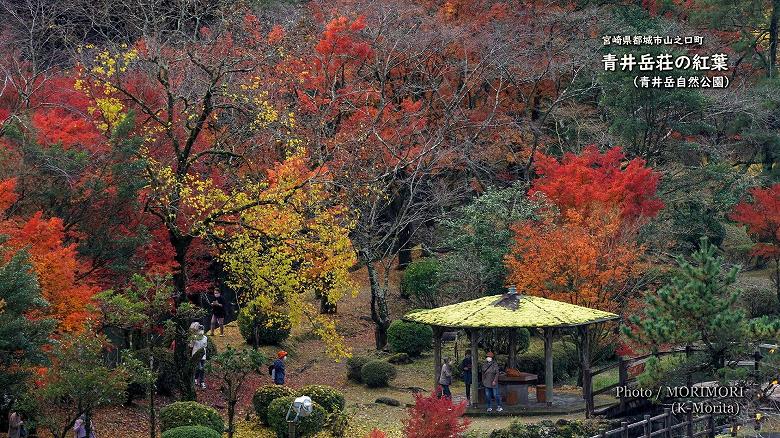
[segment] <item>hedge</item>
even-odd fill
[[[430,349],[432,344],[433,332],[431,327],[427,325],[399,320],[395,320],[390,325],[387,333],[389,346],[395,352],[402,352],[414,357],[419,356],[424,351]]]
[[[285,437],[288,429],[288,424],[286,420],[286,416],[291,405],[296,396],[288,396],[275,399],[271,403],[268,408],[268,426],[275,431],[279,437]],[[297,433],[299,437],[305,437],[315,435],[326,426],[327,411],[314,401],[312,413],[309,416],[301,417],[297,427]]]
[[[361,376],[363,383],[372,388],[387,387],[390,381],[396,377],[396,370],[394,365],[382,360],[372,360],[364,365],[361,370]]]
[[[166,431],[162,433],[161,438],[221,438],[222,434],[208,427],[202,426],[180,426]]]
[[[268,406],[277,398],[293,396],[294,392],[291,388],[281,385],[277,385],[266,385],[257,389],[252,400],[254,409],[258,419],[265,424],[268,424]]]
[[[213,429],[221,434],[224,430],[224,423],[218,412],[213,408],[198,403],[193,401],[185,401],[183,402],[175,402],[164,407],[160,411],[159,418],[161,431],[164,431],[182,426],[204,426]]]

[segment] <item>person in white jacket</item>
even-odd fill
[[[192,333],[192,337],[190,342],[191,354],[193,357],[202,350],[202,356],[198,363],[195,374],[195,386],[204,389],[206,388],[205,377],[205,365],[207,357],[207,350],[208,340],[203,327],[200,323],[194,322],[190,327]]]

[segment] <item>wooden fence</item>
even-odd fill
[[[663,413],[655,416],[645,415],[643,420],[630,424],[625,421],[621,422],[621,427],[600,433],[590,438],[600,438],[615,437],[624,438],[637,437],[650,438],[655,437],[666,438],[681,437],[692,438],[703,437],[714,438],[716,434],[715,418],[711,415],[696,417],[688,411],[682,421],[678,421],[670,409],[666,408]]]
[[[615,390],[619,387],[629,388],[633,387],[636,381],[636,376],[630,373],[631,368],[643,365],[651,356],[660,357],[681,353],[688,355],[701,350],[691,347],[687,347],[629,358],[620,357],[617,363],[611,364],[596,370],[583,369],[583,395],[586,405],[586,417],[594,413],[594,397],[601,394],[608,393]],[[741,367],[752,367],[758,370],[762,350],[770,350],[780,348],[777,344],[769,343],[761,343],[753,357],[749,359],[738,361],[735,365]],[[618,368],[618,382],[593,391],[593,378],[598,375],[614,369]],[[619,397],[619,411],[624,412],[631,397]],[[689,373],[686,377],[686,385],[690,387],[693,383],[692,377]]]

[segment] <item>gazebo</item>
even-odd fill
[[[584,359],[582,365],[583,370],[589,369],[589,326],[613,320],[619,319],[618,315],[608,312],[544,298],[516,293],[515,288],[510,286],[509,292],[502,295],[494,295],[432,309],[412,311],[403,316],[403,320],[421,323],[432,326],[434,334],[434,379],[437,384],[442,364],[441,349],[441,340],[443,332],[448,329],[465,329],[470,338],[472,367],[474,383],[471,387],[470,397],[473,403],[477,402],[479,385],[477,340],[479,331],[483,329],[506,328],[517,328],[542,329],[544,334],[545,378],[545,399],[548,406],[552,406],[553,396],[553,359],[552,355],[553,337],[555,329],[578,328],[580,336],[580,346]],[[509,367],[515,367],[516,332],[512,331],[509,338]],[[583,395],[587,395],[591,389],[584,382],[583,387]],[[592,412],[593,406],[586,406],[586,414]]]

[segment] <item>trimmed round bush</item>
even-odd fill
[[[160,429],[164,432],[170,429],[177,428],[183,426],[204,426],[218,432],[220,436],[224,430],[224,423],[220,415],[215,409],[193,401],[185,401],[170,404],[162,408],[159,415],[160,425]]]
[[[307,396],[322,407],[329,414],[343,411],[345,404],[345,398],[343,394],[331,386],[323,385],[308,385],[301,388],[297,391],[297,396]]]
[[[347,367],[347,377],[348,379],[358,383],[362,383],[362,377],[361,373],[362,367],[372,359],[366,356],[354,356],[347,359],[346,363]]]
[[[404,295],[410,297],[415,304],[427,308],[432,308],[437,306],[439,302],[438,290],[439,266],[438,260],[434,258],[422,258],[414,261],[405,269],[401,283],[402,290]]]
[[[180,426],[163,432],[161,438],[221,438],[223,435],[208,427],[202,426]]]
[[[268,426],[272,428],[276,432],[278,436],[286,436],[288,425],[286,420],[286,416],[291,403],[295,400],[295,396],[288,396],[275,399],[271,403],[268,408]],[[312,412],[309,416],[300,418],[300,422],[297,427],[297,432],[298,436],[303,437],[311,436],[316,434],[326,426],[327,413],[320,405],[314,402]]]
[[[281,385],[266,385],[257,389],[252,400],[254,409],[257,416],[263,424],[268,424],[268,406],[277,398],[293,396],[294,392],[291,388]]]
[[[242,337],[251,345],[276,345],[285,340],[289,336],[291,329],[291,323],[288,316],[282,313],[268,313],[252,302],[241,310],[238,315],[237,322]]]
[[[396,369],[394,365],[382,360],[373,360],[366,363],[361,370],[362,381],[369,387],[375,388],[388,386],[390,381],[396,377]]]
[[[427,325],[399,320],[395,320],[390,325],[388,329],[388,343],[393,352],[401,352],[406,353],[412,357],[420,356],[421,353],[431,348],[433,333],[432,328]]]

